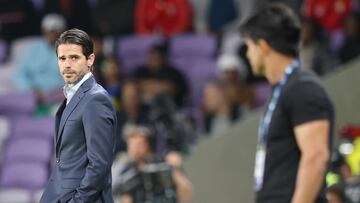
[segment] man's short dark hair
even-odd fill
[[[87,33],[81,30],[75,28],[66,31],[62,33],[58,39],[55,44],[56,52],[57,54],[58,52],[58,46],[62,44],[76,44],[82,47],[82,51],[86,58],[87,58],[94,52],[93,43],[91,39]]]
[[[166,58],[167,56],[167,45],[165,44],[157,44],[155,45],[150,48],[150,52],[154,52],[159,54],[161,57]]]
[[[156,129],[151,125],[149,124],[131,125],[131,124],[129,125],[124,127],[123,131],[124,131],[123,133],[126,139],[128,139],[136,134],[137,136],[139,131],[141,134],[145,139],[151,151],[154,152],[156,151],[156,132],[155,134]]]
[[[244,37],[247,37],[256,42],[260,39],[265,40],[273,49],[282,54],[292,56],[297,56],[300,37],[300,22],[298,18],[291,8],[284,4],[278,3],[274,3],[264,6],[259,9],[242,23],[240,29],[241,32]]]

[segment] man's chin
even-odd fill
[[[64,80],[66,84],[73,84],[74,82],[75,81],[71,80],[66,79]]]

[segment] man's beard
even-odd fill
[[[69,84],[75,85],[80,81],[81,81],[83,77],[88,73],[86,72],[81,72],[78,74],[77,75],[75,71],[76,76],[74,77],[76,77],[74,81],[69,81],[65,80],[65,83],[71,85]]]

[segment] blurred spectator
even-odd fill
[[[343,190],[343,188],[339,185],[334,185],[328,188],[326,193],[326,197],[328,201],[328,203],[348,203],[346,202],[345,201],[345,196]]]
[[[151,122],[159,133],[158,142],[158,154],[164,154],[170,151],[176,151],[181,153],[185,155],[189,154],[191,147],[195,140],[194,129],[191,123],[187,122],[185,115],[178,109],[177,110],[176,105],[169,95],[163,94],[158,94],[149,102],[149,106],[150,110],[149,114],[150,116]]]
[[[252,0],[195,0],[191,0],[194,15],[193,22],[194,26],[194,30],[199,33],[210,32],[224,32],[236,29],[239,25],[242,19],[248,16],[252,13],[254,9],[263,3],[263,0],[258,0],[259,2]]]
[[[251,87],[245,84],[245,80],[247,76],[247,70],[244,63],[242,62],[240,58],[232,54],[222,54],[218,59],[217,66],[221,74],[221,79],[225,85],[225,93],[231,105],[237,105],[241,106],[245,109],[249,110],[253,108],[255,104],[253,95]]]
[[[33,5],[30,0],[15,0],[17,1],[9,0],[0,0],[0,37],[7,41],[11,41],[17,38],[37,34],[39,33],[39,26],[40,18],[35,11]]]
[[[138,83],[136,80],[128,79],[123,84],[121,89],[120,110],[117,114],[118,124],[118,129],[117,131],[119,135],[118,138],[118,142],[116,151],[124,151],[126,148],[126,144],[123,139],[122,132],[124,126],[131,124],[133,125],[138,124],[146,124],[150,122],[149,115],[149,110],[146,106],[142,104],[140,88]]]
[[[84,30],[90,34],[93,30],[93,23],[92,23],[90,14],[91,12],[88,0],[45,0],[44,12],[45,14],[52,13],[57,13],[62,15],[65,16],[69,28],[76,28]]]
[[[166,51],[164,47],[158,45],[151,48],[148,55],[147,63],[141,66],[135,70],[134,75],[135,78],[139,79],[144,96],[145,102],[150,101],[156,95],[164,93],[170,95],[174,101],[179,107],[183,104],[184,100],[188,93],[188,86],[184,76],[180,71],[174,68],[168,64],[166,55]]]
[[[345,20],[344,29],[345,36],[345,40],[343,45],[340,49],[339,56],[342,63],[344,63],[348,62],[356,57],[360,55],[360,14],[358,13],[352,13],[352,14],[348,16]]]
[[[209,32],[219,33],[223,31],[224,27],[228,24],[237,19],[238,13],[239,12],[235,9],[237,8],[235,0],[210,0],[209,5],[208,12],[207,10],[208,28]]]
[[[134,32],[135,5],[136,1],[132,0],[102,0],[98,1],[93,9],[92,16],[94,23],[95,28],[105,35],[116,35],[132,33]]]
[[[304,16],[312,18],[316,20],[328,31],[335,31],[342,28],[343,22],[345,18],[351,11],[353,7],[352,0],[305,0],[304,7]]]
[[[322,29],[316,21],[310,18],[302,20],[302,40],[300,48],[300,60],[303,68],[310,69],[314,71],[319,75],[323,75],[331,70],[335,68],[335,63],[334,56],[331,56],[327,43],[325,36]]]
[[[359,203],[360,201],[360,178],[358,175],[357,177],[355,176],[345,182],[345,187],[344,189],[345,197],[348,201],[350,203]]]
[[[104,51],[104,42],[103,35],[97,32],[94,33],[90,35],[93,41],[95,56],[96,56],[95,61],[93,67],[93,73],[95,77],[97,82],[101,85],[104,86],[104,78],[102,74],[102,65],[106,57]]]
[[[49,14],[44,17],[41,27],[43,32],[43,37],[35,42],[34,43],[18,64],[17,70],[14,78],[16,86],[19,90],[26,91],[32,90],[36,94],[39,104],[42,104],[46,94],[59,89],[63,86],[64,82],[59,73],[57,58],[55,51],[54,44],[60,34],[65,28],[65,21],[62,16],[55,14]]]
[[[339,179],[338,180],[334,186],[337,191],[331,191],[332,190],[332,186],[330,186],[330,192],[332,194],[329,194],[330,198],[335,199],[337,199],[333,196],[340,196],[338,197],[344,196],[340,199],[344,199],[347,200],[343,202],[350,203],[356,203],[360,202],[360,178],[359,176],[355,176],[352,172],[350,166],[347,161],[348,157],[346,158],[341,154],[337,152],[336,154],[336,152],[332,155],[331,162],[331,172],[339,175]],[[332,193],[338,193],[340,192],[344,194],[334,194]],[[330,203],[330,199],[329,202]]]
[[[135,24],[136,32],[140,34],[152,34],[156,33],[161,34],[165,36],[171,36],[175,34],[189,31],[191,28],[191,24],[192,18],[191,9],[188,0],[138,0],[136,5],[136,9]]]
[[[212,81],[207,83],[204,89],[204,94],[203,101],[204,105],[205,123],[205,133],[212,135],[218,135],[226,129],[232,125],[232,123],[241,117],[243,113],[241,108],[237,105],[232,105],[229,101],[229,99],[225,93],[225,87],[223,83],[216,81]]]
[[[101,74],[104,79],[104,83],[103,86],[109,94],[112,97],[114,106],[117,111],[119,110],[119,104],[117,100],[118,97],[119,99],[119,92],[120,92],[123,79],[121,71],[121,67],[119,62],[118,62],[116,58],[112,57],[107,57],[103,62],[101,66]]]
[[[155,136],[153,132],[150,128],[142,126],[129,126],[125,129],[124,133],[127,139],[128,148],[127,150],[130,161],[123,169],[120,174],[115,174],[119,176],[119,180],[114,183],[115,193],[120,193],[120,201],[124,203],[143,202],[181,202],[188,201],[191,197],[191,184],[185,175],[182,170],[182,159],[180,155],[175,152],[170,152],[165,158],[165,160],[155,154]]]

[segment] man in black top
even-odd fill
[[[143,65],[136,69],[134,73],[134,77],[140,81],[140,84],[145,100],[151,99],[155,96],[159,94],[165,94],[170,96],[178,107],[181,107],[188,92],[188,86],[187,82],[183,73],[178,70],[167,63],[166,52],[166,48],[162,45],[154,45],[150,50],[148,56],[147,63]]]
[[[332,104],[318,78],[312,73],[302,69],[297,58],[298,43],[300,36],[300,23],[293,11],[284,5],[280,4],[270,4],[260,9],[242,24],[241,30],[248,48],[247,55],[249,59],[254,73],[258,75],[263,75],[273,86],[273,90],[262,119],[260,123],[255,168],[255,177],[256,203],[315,203],[326,202],[324,192],[324,174],[326,173],[330,152],[331,138],[334,115]]]

